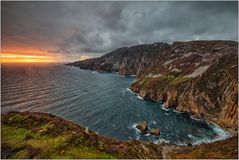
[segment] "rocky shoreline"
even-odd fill
[[[208,144],[203,144],[195,146],[180,147],[163,143],[159,144],[154,144],[150,142],[146,142],[135,140],[122,141],[115,139],[104,137],[95,133],[87,128],[53,115],[45,113],[33,112],[10,112],[1,115],[1,127],[2,131],[1,138],[2,139],[1,146],[1,158],[5,159],[8,158],[15,158],[20,159],[25,158],[29,159],[30,158],[75,158],[110,158],[117,159],[115,158],[134,159],[138,158],[151,159],[166,159],[175,158],[182,159],[191,158],[189,159],[198,158],[217,158],[231,158],[238,159],[238,137],[234,136],[225,140]]]
[[[165,109],[172,108],[178,112],[185,112],[195,119],[203,119],[208,122],[212,122],[219,125],[222,128],[230,133],[232,137],[228,141],[238,136],[238,42],[230,41],[222,41],[217,40],[213,41],[199,41],[175,42],[171,44],[163,43],[146,44],[129,47],[120,48],[110,52],[101,57],[72,63],[68,65],[85,69],[95,70],[101,72],[117,72],[121,75],[136,75],[136,78],[129,88],[132,92],[137,93],[140,97],[158,102],[163,102]],[[224,140],[210,144],[204,144],[208,146],[217,144],[220,145],[226,141]],[[217,145],[215,153],[225,150]],[[177,154],[170,157],[180,158]],[[237,140],[231,144],[237,146]],[[197,152],[197,149],[194,148],[189,150]],[[196,159],[197,154],[191,156]],[[209,158],[202,155],[200,158]],[[186,155],[181,157],[184,158],[189,155]],[[233,158],[229,156],[228,158]]]
[[[129,88],[143,98],[165,103],[164,104],[165,108],[173,108],[177,111],[182,112],[186,112],[196,119],[204,119],[215,123],[232,132],[237,132],[238,126],[238,90],[237,92],[238,84],[238,42],[228,41],[216,41],[199,41],[175,42],[171,44],[161,43],[147,44],[120,48],[110,52],[99,58],[89,59],[68,64],[83,69],[95,70],[101,72],[117,72],[121,75],[137,75],[135,80]]]

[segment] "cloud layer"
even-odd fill
[[[106,52],[119,47],[145,43],[151,43],[160,41],[167,42],[204,39],[213,40],[213,39],[234,40],[238,40],[237,2],[45,2],[2,2],[2,49],[7,51],[10,47],[21,48],[27,48],[30,46],[42,51],[58,54],[98,56]]]

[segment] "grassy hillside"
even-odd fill
[[[151,143],[141,142],[136,140],[123,142],[114,139],[110,139],[100,136],[86,128],[52,115],[44,113],[14,112],[13,112],[2,115],[2,127],[1,125],[2,132],[1,136],[2,140],[2,145],[1,143],[2,151],[1,158],[43,158],[105,158],[162,158],[161,151],[161,147]]]
[[[76,124],[58,117],[46,113],[16,112],[9,112],[11,113],[2,114],[1,119],[1,158],[27,159],[38,158],[45,159],[58,158],[62,159],[97,158],[101,158],[106,159],[111,158],[137,159],[139,158],[149,159],[175,158],[180,159],[211,158],[217,159],[222,158],[232,158],[237,159],[238,155],[238,151],[237,136],[221,141],[209,144],[204,144],[193,146],[181,147],[163,144],[156,145],[150,142],[144,142],[135,140],[127,141],[121,141],[100,136],[84,127],[82,127]]]

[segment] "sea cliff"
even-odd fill
[[[169,108],[171,107],[180,112],[186,112],[196,119],[205,119],[216,123],[223,127],[237,131],[238,123],[238,104],[238,42],[230,41],[218,41],[201,41],[175,42],[171,44],[163,43],[146,44],[120,48],[110,52],[99,58],[89,59],[68,64],[69,65],[85,69],[96,70],[100,72],[117,72],[121,75],[136,75],[136,78],[129,88],[134,92],[138,93],[141,97],[159,102],[164,102],[164,107]]]

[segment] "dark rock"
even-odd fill
[[[160,136],[160,130],[157,128],[153,128],[150,130],[150,134],[157,136]]]
[[[147,122],[145,121],[143,121],[139,123],[136,127],[138,129],[143,133],[146,133],[148,130]]]
[[[186,142],[187,147],[188,146],[192,146],[192,143],[188,141],[189,142]]]

